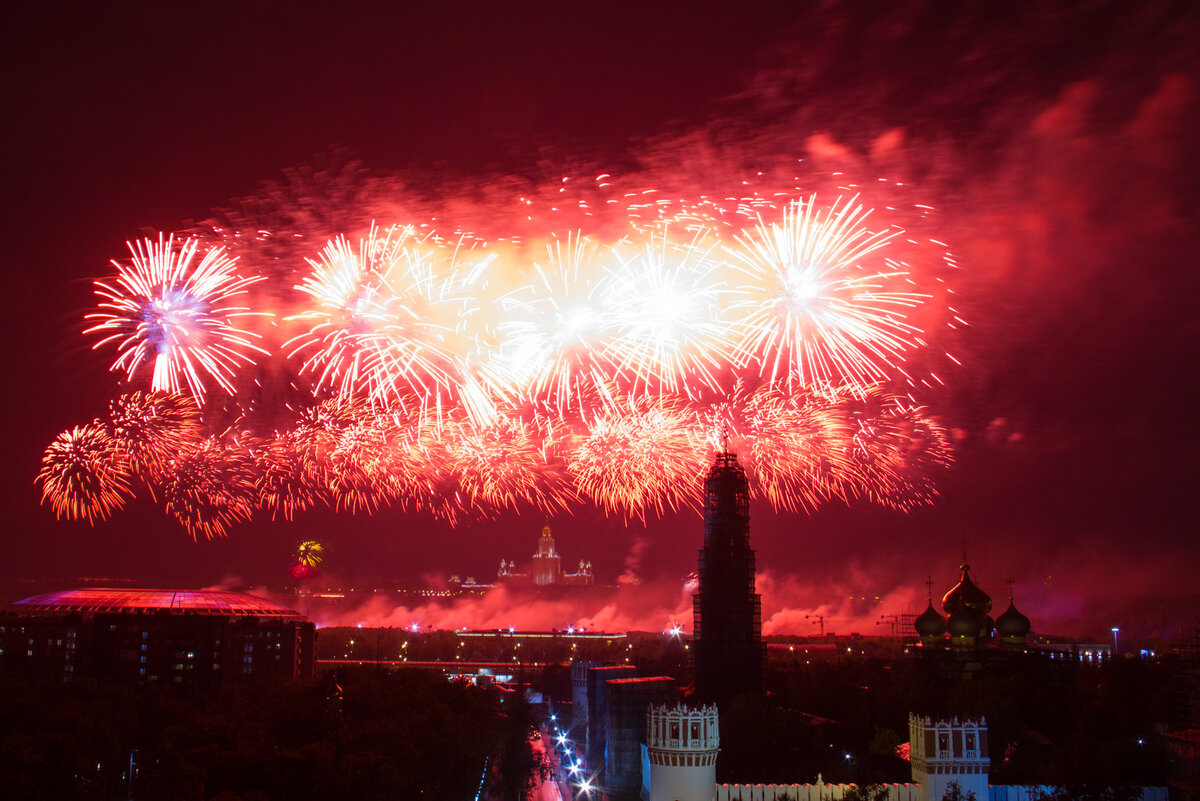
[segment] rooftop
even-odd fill
[[[262,598],[238,592],[207,590],[183,590],[108,588],[83,588],[36,595],[16,602],[10,607],[13,612],[25,615],[35,614],[110,613],[143,614],[161,612],[196,615],[243,616],[300,618],[300,613]]]

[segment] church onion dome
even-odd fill
[[[949,617],[947,623],[947,630],[952,638],[958,639],[963,638],[974,638],[980,635],[985,625],[985,616],[970,606],[961,605]]]
[[[914,626],[917,634],[923,638],[938,639],[946,632],[946,620],[935,610],[931,600],[926,610],[915,621]]]
[[[1029,633],[1031,629],[1031,623],[1029,619],[1017,610],[1014,603],[1010,599],[1010,604],[1007,610],[997,619],[996,624],[997,631],[1002,638],[1011,639],[1024,639]]]
[[[959,583],[948,592],[942,599],[943,610],[951,617],[962,606],[970,607],[982,616],[986,616],[992,609],[992,600],[987,594],[973,583],[969,575],[970,566],[964,563],[961,568],[962,572]]]

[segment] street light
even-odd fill
[[[1118,636],[1120,629],[1117,627],[1112,627],[1111,630],[1113,634],[1114,642],[1114,655],[1117,655],[1119,653],[1118,640]]]

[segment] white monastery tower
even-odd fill
[[[716,705],[707,705],[697,709],[681,705],[673,707],[650,705],[647,710],[647,731],[642,753],[643,798],[653,801],[716,801],[715,766],[719,747],[718,712]]]
[[[965,798],[970,791],[978,799],[989,799],[989,763],[987,725],[985,719],[937,719],[910,715],[910,757],[913,782],[919,784],[919,801],[940,801],[951,783],[956,783]]]

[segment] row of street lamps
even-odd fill
[[[554,730],[554,740],[560,752],[560,759],[569,772],[568,783],[571,787],[576,788],[575,798],[592,798],[593,792],[598,789],[594,781],[594,777],[584,777],[586,767],[582,757],[578,756],[573,743],[557,722],[557,715],[552,713],[549,718]]]

